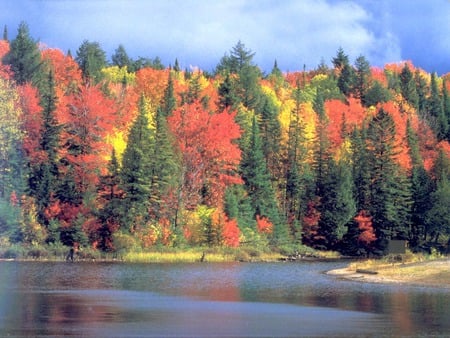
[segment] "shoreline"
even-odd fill
[[[450,288],[450,258],[422,262],[408,263],[399,263],[371,268],[370,270],[359,269],[354,267],[348,266],[343,268],[327,271],[326,274],[340,279],[365,283],[390,284],[401,284],[415,286],[421,286],[445,288]]]

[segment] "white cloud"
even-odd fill
[[[7,0],[3,13],[13,13],[12,15],[0,14],[0,18],[6,23],[14,22],[16,26],[22,19],[29,22],[32,34],[48,45],[75,52],[84,39],[98,41],[110,56],[121,42],[131,56],[161,57],[164,63],[172,63],[177,56],[182,65],[194,64],[208,70],[212,69],[219,61],[239,40],[256,53],[255,62],[266,70],[270,70],[276,58],[280,67],[286,70],[301,69],[305,63],[308,68],[315,67],[323,58],[327,63],[334,57],[338,48],[342,47],[352,60],[361,54],[365,55],[372,64],[380,65],[406,58],[432,63],[432,57],[440,57],[433,51],[438,50],[448,55],[450,46],[449,29],[450,5],[447,0],[436,0],[429,2],[398,0],[358,0],[347,1],[333,0],[219,0],[215,1],[203,0],[93,0],[23,1]],[[428,46],[431,40],[434,46]],[[437,3],[441,6],[430,6]]]

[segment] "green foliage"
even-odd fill
[[[87,83],[93,82],[91,83],[95,84],[99,83],[102,79],[102,69],[107,65],[106,56],[105,52],[101,48],[99,42],[91,42],[85,39],[77,51],[75,59],[79,66],[82,72],[84,81]]]
[[[3,58],[3,64],[10,65],[14,75],[14,80],[20,85],[30,82],[36,85],[39,81],[39,73],[41,65],[41,60],[37,42],[32,39],[30,35],[28,26],[24,21],[19,25],[17,37],[11,41],[9,53]]]

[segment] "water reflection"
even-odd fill
[[[199,337],[222,336],[278,336],[332,336],[337,337],[362,336],[405,336],[450,335],[449,291],[442,289],[366,284],[338,280],[321,272],[337,267],[335,263],[255,264],[199,264],[159,265],[88,263],[0,262],[0,336],[53,336],[70,335],[91,337],[102,336],[115,337],[136,336],[194,336]]]

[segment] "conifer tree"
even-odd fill
[[[275,226],[275,239],[279,239],[287,235],[282,228],[278,207],[276,202],[274,190],[272,188],[270,175],[267,168],[262,149],[262,142],[255,115],[253,119],[251,135],[249,149],[244,153],[241,167],[242,175],[254,212],[254,216],[266,216]]]
[[[162,105],[162,113],[163,113],[165,117],[171,116],[176,107],[176,100],[174,92],[174,85],[173,81],[172,72],[169,72],[168,81],[167,86],[164,91],[164,95]]]
[[[419,97],[417,91],[416,83],[415,82],[414,75],[411,71],[407,63],[406,62],[400,74],[400,85],[401,93],[405,100],[413,107],[417,109],[419,108]]]
[[[106,54],[101,48],[99,42],[89,42],[88,40],[84,40],[77,51],[75,59],[78,64],[79,65],[83,75],[83,80],[87,83],[91,82],[95,84],[99,83],[103,76],[101,71],[107,64],[106,58]]]
[[[133,66],[133,60],[130,59],[126,51],[124,45],[120,44],[112,56],[112,64],[119,67],[127,67],[128,71],[132,72],[134,71]]]
[[[128,141],[122,160],[122,167],[120,175],[121,179],[121,188],[124,192],[124,197],[122,209],[122,223],[128,230],[132,230],[136,226],[136,222],[144,222],[148,219],[149,213],[148,209],[151,190],[152,164],[153,144],[153,136],[148,121],[148,112],[146,106],[145,98],[142,95],[139,102],[139,110],[138,115],[129,132]]]
[[[285,190],[285,215],[291,227],[291,232],[294,238],[298,240],[301,239],[301,222],[306,211],[306,201],[310,199],[315,191],[314,183],[314,176],[310,165],[306,158],[307,154],[305,131],[305,127],[300,118],[301,112],[302,95],[300,82],[298,81],[293,93],[293,98],[295,103],[294,107],[290,113],[290,117],[288,133],[287,150],[286,149],[287,157],[285,171],[285,179],[286,183]]]
[[[39,84],[40,76],[41,58],[37,43],[37,42],[32,39],[30,35],[28,26],[24,21],[19,25],[17,37],[10,42],[10,52],[3,57],[3,64],[10,65],[13,72],[14,80],[20,85],[30,82],[35,85]]]
[[[447,121],[448,130],[447,131],[446,139],[450,142],[450,96],[448,92],[447,86],[447,82],[445,79],[443,82],[442,94],[443,106],[444,115]]]
[[[427,113],[426,114],[427,109],[428,101],[427,99],[429,90],[426,81],[418,69],[417,69],[414,75],[414,78],[416,86],[417,98],[418,96],[417,107],[419,116],[422,118],[426,117]]]
[[[428,108],[431,120],[432,126],[439,140],[445,139],[449,128],[447,119],[444,113],[443,104],[442,100],[438,86],[436,73],[432,73],[431,77],[430,92],[431,90],[430,96],[428,100]]]
[[[377,245],[380,250],[385,250],[388,240],[393,239],[406,239],[409,233],[411,200],[411,188],[406,176],[395,160],[399,150],[395,138],[396,133],[394,121],[390,115],[381,108],[370,122],[367,131],[367,142],[368,158],[370,166],[370,200],[369,209],[370,213],[373,218],[373,224],[377,238]]]
[[[356,213],[356,205],[353,194],[353,178],[351,174],[351,169],[346,159],[341,159],[340,163],[335,163],[334,159],[330,159],[329,168],[329,172],[326,177],[324,183],[325,188],[321,197],[321,202],[320,207],[321,213],[321,217],[319,221],[319,231],[320,237],[324,239],[323,245],[328,249],[338,249],[337,245],[342,239],[347,230],[349,225]]]
[[[363,105],[367,105],[366,100],[366,95],[369,88],[371,84],[370,80],[371,74],[370,69],[370,65],[366,58],[362,55],[356,59],[355,64],[355,70],[354,87],[353,91],[356,98],[360,99]]]
[[[151,186],[152,190],[151,195],[151,210],[157,219],[161,219],[164,200],[171,189],[174,189],[180,180],[180,159],[175,150],[175,141],[168,127],[165,113],[159,108],[156,114],[156,127],[154,139],[154,147],[153,154],[149,154],[152,159],[152,165]]]
[[[48,225],[50,220],[45,217],[45,210],[50,204],[52,195],[59,189],[58,149],[59,149],[60,134],[62,126],[57,122],[56,111],[57,97],[56,97],[54,76],[52,71],[49,71],[46,84],[41,86],[41,95],[42,117],[43,123],[40,144],[41,149],[46,155],[47,160],[39,164],[35,167],[32,167],[29,179],[29,187],[31,195],[36,198],[37,204],[38,220],[44,224]]]
[[[410,246],[413,248],[418,246],[422,240],[426,239],[426,215],[431,207],[431,202],[430,198],[433,188],[432,180],[429,174],[424,168],[423,161],[419,148],[419,143],[417,135],[411,126],[410,122],[408,119],[407,128],[407,138],[410,151],[410,155],[412,162],[412,167],[410,179],[411,181],[412,201],[411,214],[411,231]]]

